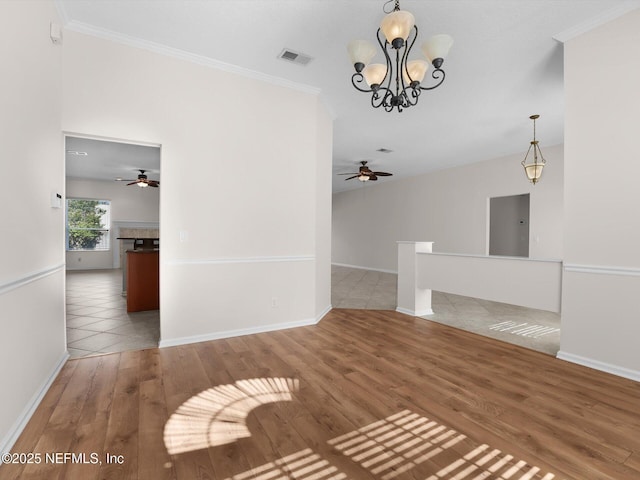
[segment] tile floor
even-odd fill
[[[75,358],[93,355],[154,347],[158,346],[160,329],[159,322],[159,310],[151,311],[126,313],[126,297],[122,296],[122,272],[119,268],[112,270],[68,271],[66,275],[67,333],[67,345],[71,358]]]
[[[138,312],[127,314],[126,309],[126,298],[121,295],[122,278],[119,270],[67,271],[67,343],[71,358],[130,350],[158,347],[160,333],[159,311]],[[439,292],[433,292],[432,301],[434,314],[423,318],[554,355],[558,353],[560,334],[560,314]],[[395,310],[397,274],[387,273],[333,265],[332,270],[332,307],[337,308],[348,308],[382,310]]]
[[[432,295],[432,307],[434,314],[423,318],[556,356],[559,349],[560,337],[560,314],[495,302],[434,291]],[[365,270],[332,265],[332,307],[340,308],[395,310],[397,274]]]

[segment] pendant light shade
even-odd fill
[[[363,66],[360,70],[372,60],[375,55],[376,51],[375,47],[369,42],[365,40],[354,40],[349,43],[347,48],[352,64],[355,65],[361,64]]]
[[[406,83],[410,85],[415,82],[419,83],[423,81],[424,78],[429,67],[429,65],[426,61],[422,60],[414,60],[407,63],[406,69],[403,73],[404,79]]]
[[[532,163],[528,164],[525,164],[524,167],[526,175],[529,181],[533,183],[537,183],[541,176],[544,165],[544,163]]]
[[[415,24],[415,18],[409,11],[397,10],[386,15],[381,22],[380,28],[387,40],[396,49],[401,47],[407,39]],[[403,41],[399,43],[398,38]]]
[[[436,59],[440,59],[444,60],[453,44],[453,38],[446,34],[440,34],[431,37],[422,44],[422,50],[424,54],[430,62],[434,62]]]
[[[377,88],[383,82],[387,72],[387,68],[386,65],[380,64],[369,64],[363,69],[362,74],[370,88]]]

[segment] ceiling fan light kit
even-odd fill
[[[133,185],[137,185],[142,188],[145,188],[150,186],[155,188],[159,187],[159,181],[155,180],[149,180],[145,170],[140,169],[138,174],[137,179],[132,179],[124,180],[126,179],[117,178],[116,181],[125,181],[131,183],[127,183],[127,186]]]
[[[453,43],[452,37],[445,34],[435,35],[423,43],[422,51],[428,62],[422,59],[409,61],[409,55],[418,35],[418,31],[413,14],[407,11],[400,10],[399,0],[395,0],[394,9],[384,17],[377,32],[377,40],[386,60],[386,64],[370,63],[376,53],[375,47],[366,40],[353,40],[347,47],[355,72],[352,76],[352,84],[359,91],[372,94],[371,103],[374,108],[383,107],[388,113],[395,109],[399,112],[417,104],[421,91],[435,89],[443,83],[445,75],[442,65]],[[437,82],[430,86],[421,86],[429,67],[429,63],[434,67],[431,77]],[[360,86],[364,81],[369,89]]]
[[[344,180],[350,180],[356,178],[361,182],[373,181],[377,181],[378,177],[383,176],[392,176],[392,174],[387,172],[377,172],[371,171],[367,165],[368,161],[360,161],[361,165],[359,168],[359,172],[343,173],[337,175],[352,175]]]
[[[529,181],[535,185],[540,179],[546,162],[539,147],[539,143],[536,139],[536,131],[535,122],[540,116],[536,114],[529,117],[533,122],[533,139],[525,156],[525,158],[521,163],[525,171],[525,173]],[[533,160],[528,160],[529,155],[533,150]]]

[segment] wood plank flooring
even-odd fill
[[[0,466],[0,479],[117,479],[322,480],[365,479],[434,480],[527,479],[620,480],[640,478],[640,384],[555,359],[550,356],[424,320],[388,311],[334,309],[318,325],[162,349],[118,353],[68,361],[11,451],[40,454],[40,464],[7,464]],[[169,454],[167,444],[188,450]]]

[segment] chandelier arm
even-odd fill
[[[386,88],[390,91],[391,84],[392,61],[388,53],[387,48],[389,44],[385,37],[384,44],[381,38],[381,31],[380,27],[377,31],[377,37],[378,43],[384,54],[386,62],[386,71],[385,76],[380,83],[381,86],[386,80]]]
[[[397,97],[404,89],[404,82],[402,78],[401,71],[400,50],[396,50],[395,67],[395,93]],[[402,90],[401,88],[402,85]]]
[[[375,91],[371,88],[367,89],[360,88],[357,84],[363,83],[366,84],[364,80],[364,75],[363,77],[362,73],[357,72],[352,75],[352,84],[357,90],[361,92],[368,93]]]
[[[444,70],[438,68],[433,71],[431,75],[433,79],[437,80],[437,83],[429,87],[422,87],[420,84],[419,88],[422,90],[432,90],[440,86],[444,81],[446,76]]]
[[[378,108],[381,106],[387,107],[390,103],[388,99],[392,94],[390,90],[386,87],[381,87],[372,95],[371,104],[374,108]]]
[[[404,92],[403,92],[406,99],[407,107],[410,106],[414,106],[417,104],[419,97],[420,93],[420,89],[411,87],[412,86],[409,86],[405,88]]]
[[[411,85],[413,81],[408,70],[407,63],[410,51],[412,50],[414,44],[417,39],[418,33],[418,29],[416,25],[414,25],[413,30],[413,38],[411,38],[411,34],[407,40],[405,45],[404,54],[402,60],[402,65]],[[403,85],[403,89],[408,88],[404,84],[404,77],[402,76]],[[409,39],[411,39],[410,45],[409,43]]]

